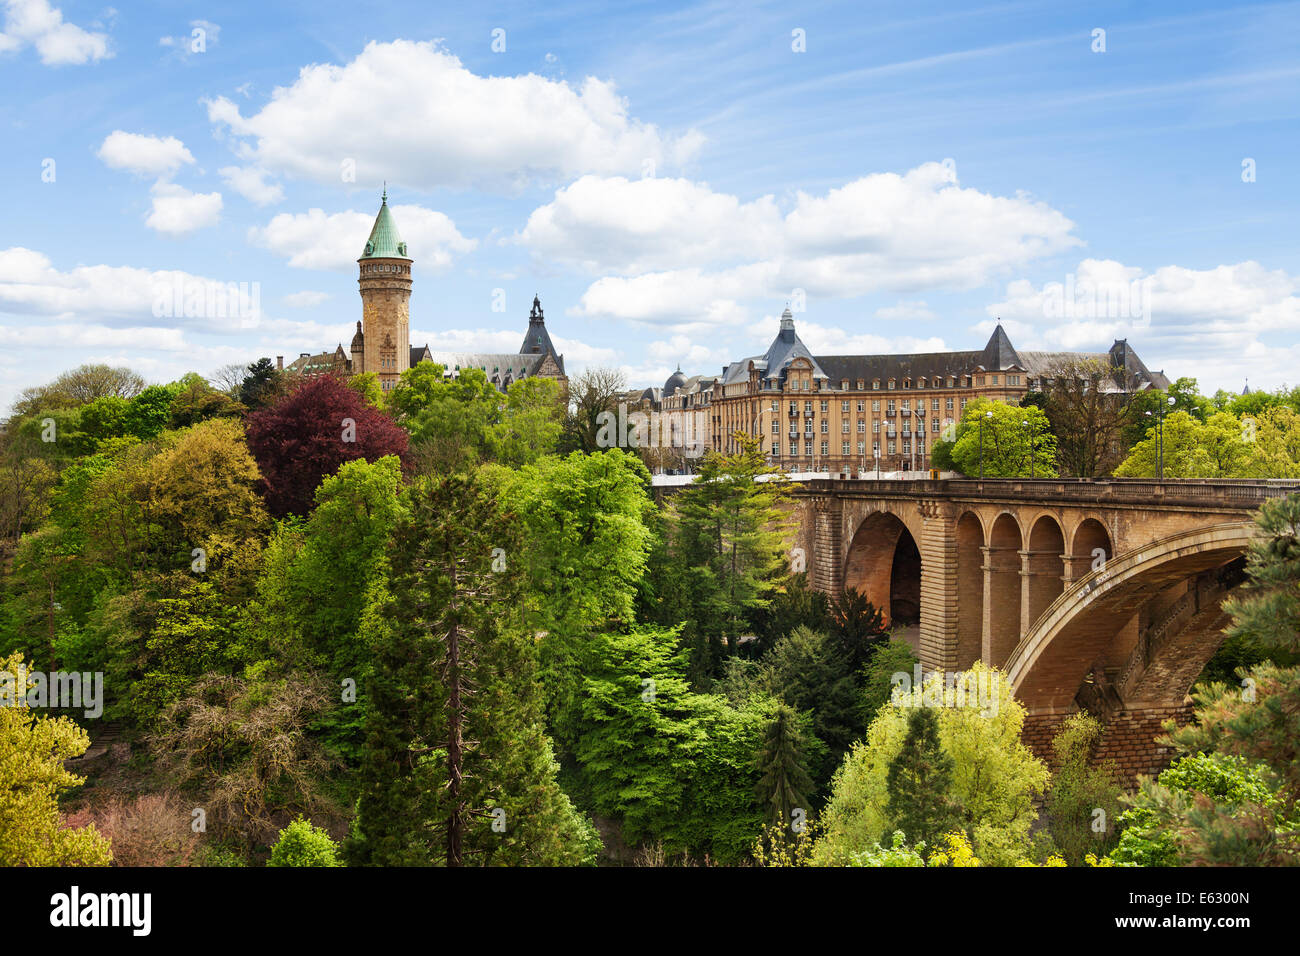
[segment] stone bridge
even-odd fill
[[[1025,731],[1029,744],[1046,758],[1054,726],[1069,713],[1083,708],[1099,716],[1107,726],[1101,755],[1114,757],[1127,777],[1160,769],[1167,757],[1153,745],[1163,719],[1186,716],[1188,689],[1223,640],[1222,599],[1243,580],[1244,551],[1254,532],[1252,513],[1268,498],[1300,491],[1300,482],[976,479],[899,481],[803,479],[796,495],[794,545],[801,548],[813,586],[833,594],[851,586],[866,594],[914,646],[925,670],[958,671],[980,659],[1004,670],[1030,715]]]

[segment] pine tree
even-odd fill
[[[597,844],[593,827],[576,812],[555,781],[557,767],[543,724],[532,633],[519,624],[520,578],[510,561],[520,553],[517,529],[473,477],[452,476],[421,480],[409,493],[409,512],[394,530],[387,586],[377,588],[364,625],[375,651],[374,676],[368,684],[367,740],[361,768],[362,785],[356,827],[346,849],[350,863],[382,865],[574,864],[592,861]]]
[[[691,679],[698,686],[706,686],[720,674],[724,658],[735,651],[741,635],[749,631],[754,614],[769,607],[769,598],[790,566],[784,546],[788,517],[783,507],[790,497],[789,484],[777,469],[768,465],[758,439],[739,431],[732,435],[740,450],[730,455],[706,454],[695,481],[679,494],[674,504],[672,556],[685,571],[681,585],[683,600],[690,603],[687,639],[692,651]]]
[[[931,708],[918,705],[909,712],[907,732],[900,751],[890,763],[887,778],[887,812],[895,828],[902,830],[909,841],[931,843],[956,824],[956,809],[950,795],[953,762],[944,751],[939,739],[937,716]]]
[[[776,826],[779,832],[790,834],[795,810],[801,809],[806,812],[809,806],[807,795],[813,790],[813,783],[807,771],[802,738],[796,712],[788,705],[780,704],[766,730],[757,758],[758,769],[762,776],[757,786],[758,796],[768,811],[768,820]]]
[[[1213,683],[1194,689],[1195,722],[1175,730],[1172,722],[1165,724],[1170,736],[1160,742],[1171,743],[1186,755],[1205,752],[1244,758],[1271,771],[1277,778],[1284,819],[1292,819],[1300,802],[1300,667],[1285,667],[1268,661],[1238,672],[1240,686]],[[1227,634],[1268,650],[1294,651],[1300,648],[1300,495],[1265,502],[1256,519],[1261,534],[1248,546],[1245,593],[1224,603],[1233,620]],[[1198,863],[1231,865],[1245,861],[1267,865],[1300,860],[1300,843],[1291,824],[1279,824],[1271,811],[1225,807],[1205,803],[1185,810],[1176,832],[1185,859]]]

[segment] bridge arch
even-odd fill
[[[869,513],[861,522],[851,540],[844,566],[844,587],[859,590],[882,612],[888,624],[917,633],[908,635],[914,645],[918,644],[921,607],[921,555],[917,540],[905,522],[891,511],[880,510]]]
[[[957,520],[955,530],[957,549],[957,588],[953,597],[957,603],[957,666],[959,670],[968,669],[981,656],[984,613],[984,584],[983,569],[986,538],[983,524],[975,512],[965,511]]]
[[[1064,562],[1065,547],[1064,534],[1058,520],[1050,514],[1042,514],[1031,525],[1024,566],[1027,577],[1025,593],[1026,603],[1024,625],[1028,625],[1037,620],[1042,613],[1064,590],[1065,569]]]
[[[1226,566],[1242,555],[1257,531],[1253,521],[1223,523],[1180,533],[1142,546],[1108,560],[1104,567],[1086,574],[1064,592],[1040,615],[1006,661],[1005,668],[1016,696],[1033,712],[1063,711],[1071,709],[1082,684],[1094,666],[1098,649],[1107,647],[1116,633],[1142,606],[1176,583],[1193,580],[1188,595],[1201,594],[1194,583],[1197,576]],[[1222,593],[1211,588],[1205,592],[1214,599],[1201,608],[1198,640],[1180,646],[1177,674],[1160,687],[1159,696],[1180,701],[1195,677],[1222,641],[1217,601]],[[1130,700],[1152,696],[1131,686],[1127,690]],[[1122,672],[1125,661],[1112,661]],[[1119,673],[1121,685],[1127,674]]]
[[[1115,555],[1110,533],[1102,522],[1096,518],[1091,516],[1083,519],[1074,527],[1070,540],[1069,563],[1066,573],[1071,582],[1094,570],[1093,565],[1107,561]]]
[[[1004,511],[996,516],[990,528],[984,552],[985,587],[982,605],[988,620],[981,657],[994,666],[1001,666],[1019,641],[1022,627],[1021,614],[1021,552],[1024,546],[1024,539],[1020,524],[1010,511]]]

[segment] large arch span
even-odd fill
[[[1137,669],[1153,676],[1147,681],[1161,684],[1157,691],[1126,687],[1131,699],[1154,696],[1180,699],[1221,642],[1222,615],[1217,606],[1224,592],[1211,581],[1205,588],[1195,584],[1198,576],[1224,568],[1243,555],[1258,529],[1252,521],[1223,523],[1179,533],[1120,554],[1078,580],[1051,603],[1033,623],[1007,659],[1005,669],[1017,697],[1033,712],[1061,712],[1072,708],[1080,688],[1096,665],[1099,649],[1112,648],[1115,637],[1144,606],[1160,602],[1164,594],[1181,582],[1193,581],[1187,592],[1169,606],[1160,605],[1160,617],[1150,630],[1156,638],[1176,625],[1177,633],[1192,633],[1198,640],[1169,641],[1164,656],[1179,658],[1162,667],[1161,662],[1145,658]],[[1133,665],[1128,663],[1120,677],[1132,684]]]

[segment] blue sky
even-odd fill
[[[1068,3],[677,4],[429,5],[131,3],[118,9],[72,0],[0,0],[0,121],[6,147],[0,152],[0,404],[82,361],[128,364],[156,382],[233,363],[346,344],[360,312],[354,270],[384,181],[415,264],[411,341],[439,348],[517,349],[535,291],[572,372],[590,364],[624,367],[631,385],[660,384],[675,366],[701,374],[764,348],[787,301],[794,301],[799,332],[816,353],[979,348],[1000,315],[1018,348],[1102,350],[1125,336],[1153,370],[1198,377],[1203,390],[1300,384],[1300,136],[1300,4]],[[180,283],[249,283],[259,305],[236,316],[158,306]],[[1114,290],[1134,292],[1116,311],[1103,303]]]

